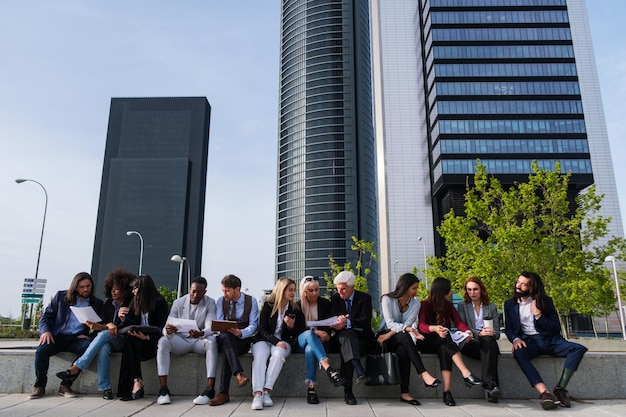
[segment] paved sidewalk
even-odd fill
[[[115,417],[120,416],[181,416],[190,417],[211,415],[217,417],[271,416],[293,417],[369,417],[430,416],[434,417],[455,416],[497,417],[518,416],[530,417],[547,415],[597,417],[626,416],[626,400],[587,400],[581,403],[575,402],[570,409],[562,408],[550,411],[541,410],[538,399],[522,400],[504,400],[497,404],[492,404],[482,400],[457,400],[457,407],[447,407],[440,400],[428,399],[422,401],[422,405],[416,407],[389,399],[358,399],[359,403],[355,406],[346,405],[342,399],[322,399],[319,405],[309,405],[304,398],[274,398],[274,406],[260,411],[254,411],[250,409],[251,398],[233,397],[230,403],[216,407],[192,405],[192,397],[172,397],[172,404],[160,406],[155,403],[156,397],[149,397],[135,401],[123,402],[118,400],[106,401],[99,396],[91,395],[70,399],[55,395],[49,395],[41,399],[29,400],[27,394],[0,394],[0,416],[20,417],[25,416],[58,416],[69,417],[88,416],[92,417],[99,416]]]

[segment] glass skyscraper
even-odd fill
[[[357,256],[350,251],[352,236],[377,243],[376,170],[372,111],[369,2],[365,0],[283,0],[281,23],[280,115],[278,157],[277,231],[276,276],[287,276],[299,279],[306,275],[320,276],[329,271],[329,255],[339,263],[355,262]],[[378,294],[379,276],[375,265],[367,279],[371,294]]]
[[[536,159],[540,168],[553,169],[555,162],[560,162],[562,172],[572,172],[570,199],[593,183],[605,197],[602,214],[613,217],[611,235],[624,236],[621,220],[584,0],[399,0],[392,2],[373,0],[373,53],[377,140],[384,156],[378,167],[385,172],[379,184],[385,195],[380,201],[381,247],[381,268],[392,277],[416,265],[423,269],[425,254],[441,254],[444,249],[434,231],[447,211],[462,212],[467,178],[473,174],[477,158],[506,185],[525,180],[531,172],[531,162]]]
[[[205,97],[173,97],[169,98],[113,98],[111,102],[92,264],[92,274],[100,289],[108,272],[117,267],[124,267],[137,274],[140,256],[140,241],[137,235],[127,235],[127,231],[138,231],[142,236],[144,243],[142,272],[151,275],[157,286],[165,285],[174,291],[178,286],[179,264],[169,260],[175,254],[188,258],[183,268],[190,268],[189,274],[192,278],[201,272],[210,114],[210,105]],[[182,287],[183,293],[188,292],[185,278]]]

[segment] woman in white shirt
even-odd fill
[[[416,343],[425,338],[417,330],[417,320],[420,307],[420,303],[415,297],[419,287],[419,280],[417,276],[411,273],[404,273],[397,282],[395,290],[382,296],[381,302],[382,314],[377,341],[381,346],[384,342],[389,351],[397,353],[399,361],[401,384],[400,382],[401,401],[414,405],[420,405],[420,402],[409,394],[410,368],[412,363],[416,370],[421,376],[426,387],[434,388],[440,385],[441,381],[432,376],[424,367]]]

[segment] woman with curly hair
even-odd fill
[[[86,370],[90,365],[93,359],[97,357],[98,384],[98,390],[103,392],[103,398],[107,400],[113,400],[112,388],[110,378],[110,355],[112,351],[121,351],[123,346],[123,335],[118,334],[118,327],[121,322],[119,312],[121,307],[128,307],[132,295],[130,284],[137,276],[131,272],[121,267],[110,272],[105,279],[104,286],[106,298],[103,308],[102,321],[98,323],[87,321],[87,326],[92,329],[98,331],[96,336],[85,351],[73,364],[67,371],[57,373],[57,377],[66,380],[74,381],[82,370]]]

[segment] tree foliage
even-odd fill
[[[561,314],[567,314],[572,309],[588,315],[603,315],[615,309],[614,299],[609,272],[603,259],[610,254],[622,259],[625,246],[622,238],[606,238],[611,219],[597,215],[603,196],[595,194],[595,185],[576,196],[576,207],[571,207],[568,197],[568,189],[571,173],[561,174],[558,162],[554,171],[540,170],[535,162],[527,182],[516,183],[506,190],[497,179],[488,175],[485,166],[478,161],[473,185],[468,184],[465,199],[465,215],[456,216],[452,210],[446,214],[437,231],[445,241],[447,250],[444,256],[430,259],[430,268],[425,271],[429,277],[443,276],[451,280],[456,288],[461,288],[466,278],[472,275],[482,277],[493,301],[498,305],[511,295],[516,279],[523,270],[537,272],[543,279],[546,289]]]
[[[352,268],[352,262],[347,262],[342,265],[338,264],[331,254],[329,258],[330,273],[324,273],[324,277],[327,284],[327,288],[329,292],[333,291],[335,287],[333,280],[336,275],[345,270],[352,271],[355,275],[355,289],[364,292],[368,293],[367,277],[371,270],[371,264],[378,259],[378,255],[374,250],[374,242],[367,242],[352,235],[353,244],[350,249],[358,254],[355,268]]]

